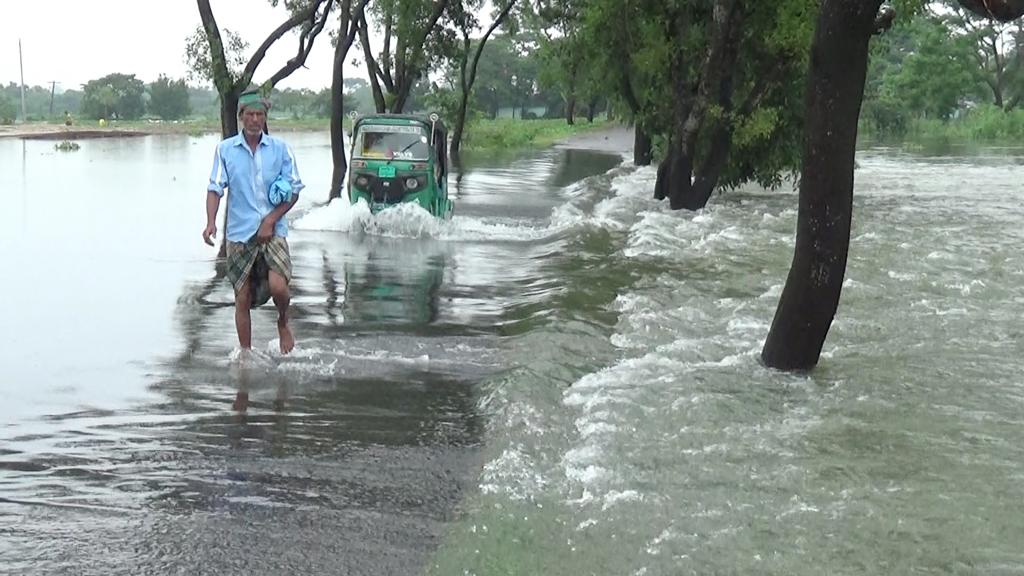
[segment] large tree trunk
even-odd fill
[[[351,11],[351,0],[341,0],[340,7],[341,12],[338,37],[336,42],[333,66],[331,96],[330,131],[333,168],[331,186],[329,192],[329,201],[342,195],[342,187],[347,169],[347,160],[344,142],[344,97],[343,93],[344,79],[344,62],[363,21],[363,13],[367,0],[359,0],[355,12]]]
[[[330,135],[333,171],[329,193],[329,201],[342,196],[342,187],[347,169],[347,162],[344,141],[344,102],[343,89],[344,83],[343,68],[347,50],[343,50],[343,38],[338,38],[333,63],[333,68],[331,92]],[[343,15],[343,26],[347,24]]]
[[[683,157],[683,147],[680,140],[685,120],[688,116],[692,103],[691,91],[686,79],[682,54],[677,51],[671,57],[669,74],[673,97],[672,108],[672,119],[669,132],[669,141],[665,156],[659,164],[654,193],[656,199],[663,200],[673,194],[673,190],[683,186],[687,188],[691,185],[692,161],[687,157]],[[681,43],[690,25],[686,13],[677,9],[670,26],[670,39],[675,43]]]
[[[807,118],[800,186],[796,245],[792,266],[761,356],[766,366],[788,370],[810,369],[817,364],[823,344],[838,306],[848,253],[854,177],[854,160],[858,121],[866,76],[869,39],[876,30],[875,16],[883,0],[824,0],[818,18],[812,49],[806,97]],[[960,0],[961,5],[977,14],[1007,21],[1024,15],[1024,0]]]
[[[220,115],[222,130],[222,138],[226,139],[235,135],[238,133],[238,119],[237,110],[239,97],[240,93],[233,91],[221,94],[220,103]]]
[[[461,97],[454,128],[452,132],[450,148],[450,156],[456,160],[460,159],[461,151],[461,144],[463,137],[466,120],[468,112],[468,105],[469,93],[463,93]]]
[[[690,104],[676,106],[676,129],[672,138],[676,145],[670,147],[671,156],[666,158],[665,180],[660,192],[670,199],[670,208],[696,210],[704,207],[710,195],[693,189],[693,167],[697,151],[697,143],[713,98],[717,99],[725,75],[731,74],[738,52],[739,35],[737,31],[739,27],[738,6],[736,0],[714,0],[713,20],[710,26],[710,38],[696,95]],[[680,79],[677,83],[677,90],[681,90],[686,83]],[[677,98],[682,99],[682,94],[677,92]],[[679,34],[686,34],[685,28]]]
[[[799,193],[799,208],[794,258],[771,328],[762,351],[762,360],[767,366],[787,370],[809,369],[815,366],[839,303],[849,246],[854,177],[854,160],[858,121],[867,71],[869,41],[875,30],[875,19],[882,0],[823,0],[812,45],[806,97],[807,118]]]
[[[471,92],[472,80],[470,80],[469,63],[469,52],[471,44],[469,33],[465,31],[463,41],[463,50],[460,71],[460,100],[451,137],[449,155],[455,164],[461,164],[461,144],[468,112],[468,103]],[[476,64],[482,49],[482,44],[477,51],[473,64],[473,75],[475,79]]]
[[[683,209],[698,210],[704,205],[686,204],[691,198],[689,191],[692,186],[693,165],[691,156],[685,152],[680,136],[673,135],[670,140],[666,156],[659,165],[655,187],[655,198],[659,200],[670,198],[670,207],[674,210]],[[681,190],[685,190],[686,194],[680,193]]]
[[[726,166],[732,146],[733,125],[728,119],[733,114],[733,83],[738,57],[742,22],[737,14],[726,33],[722,50],[723,55],[718,66],[721,70],[718,77],[713,79],[717,82],[718,86],[709,85],[705,87],[709,96],[714,91],[716,103],[722,110],[721,116],[713,120],[708,145],[703,157],[697,162],[692,185],[689,189],[686,204],[702,207],[706,205],[718,184],[720,176]],[[751,108],[745,110],[745,116],[749,116],[758,99],[757,92],[759,88],[768,88],[768,82],[756,86],[747,103]],[[762,72],[763,76],[766,80],[772,76]]]
[[[651,164],[652,160],[652,140],[650,134],[646,131],[641,122],[636,122],[634,129],[634,165],[639,166],[646,166]]]
[[[415,79],[411,78],[407,78],[398,84],[390,113],[400,114],[404,112],[404,109],[409,97]]]
[[[566,103],[566,118],[567,124],[571,126],[575,124],[575,118],[576,98],[574,94],[568,96]]]

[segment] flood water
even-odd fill
[[[672,212],[652,198],[654,168],[635,169],[613,155],[559,149],[472,163],[453,184],[456,216],[446,223],[406,207],[373,217],[362,206],[324,205],[330,173],[328,136],[287,132],[307,187],[291,217],[295,352],[278,355],[272,306],[254,312],[254,353],[237,351],[230,289],[217,272],[216,252],[201,242],[205,185],[216,137],[173,136],[83,141],[78,152],[56,152],[52,142],[0,139],[0,194],[8,216],[0,234],[5,261],[0,306],[0,574],[428,574],[445,575],[908,574],[1024,574],[1024,328],[1024,199],[1019,187],[1024,152],[1015,149],[934,156],[877,148],[859,153],[850,261],[842,301],[819,367],[806,375],[765,370],[757,361],[792,257],[797,195],[747,188],[718,196],[700,213]]]

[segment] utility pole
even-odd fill
[[[23,68],[22,47],[20,37],[18,42],[19,46],[19,61],[21,80],[21,96],[22,118],[22,122],[27,122],[27,116],[25,98],[25,89]]]
[[[54,101],[55,89],[56,81],[51,81],[51,96],[49,108],[49,114],[52,118],[54,112],[53,107]]]

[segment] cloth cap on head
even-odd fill
[[[268,111],[271,106],[270,101],[262,96],[258,91],[248,91],[241,94],[238,101],[239,114],[247,108],[251,108],[264,111]]]

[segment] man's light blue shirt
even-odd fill
[[[280,176],[290,183],[293,195],[297,195],[304,186],[300,179],[293,153],[283,140],[264,134],[255,150],[251,150],[240,133],[222,141],[216,149],[208,190],[222,197],[226,187],[230,190],[227,209],[228,220],[226,234],[227,240],[233,242],[246,242],[255,235],[263,218],[275,208],[269,201],[269,190],[272,183]],[[274,232],[276,236],[287,237],[286,217],[281,217],[276,224]]]

